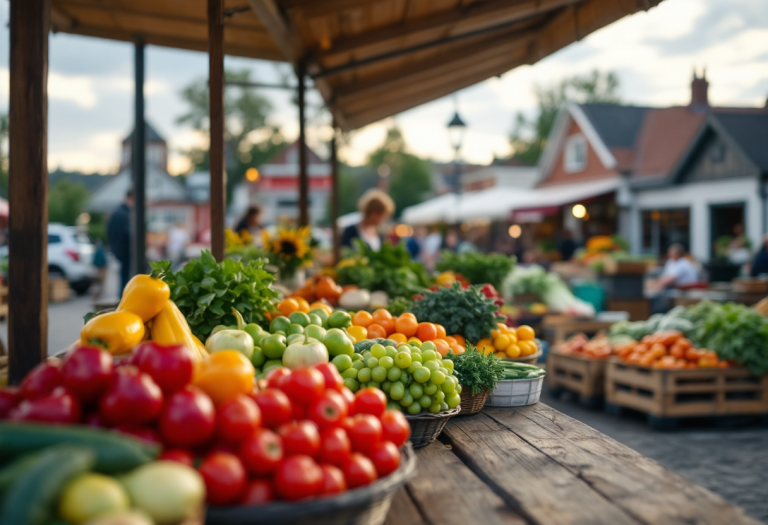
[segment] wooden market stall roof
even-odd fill
[[[229,55],[303,63],[343,130],[354,129],[446,95],[524,64],[531,64],[623,16],[656,6],[662,0],[225,0],[225,52]],[[51,0],[51,26],[56,31],[128,41],[141,34],[146,43],[195,50],[207,50],[206,0]]]

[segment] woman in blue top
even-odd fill
[[[378,251],[382,246],[382,237],[379,231],[380,225],[388,219],[394,213],[394,204],[390,196],[378,189],[371,189],[362,196],[357,204],[363,216],[361,221],[345,228],[341,236],[341,247],[353,247],[353,239],[361,239],[371,250]]]

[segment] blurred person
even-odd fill
[[[168,231],[168,240],[166,246],[166,251],[168,258],[171,262],[174,265],[182,262],[185,256],[185,250],[189,244],[191,239],[187,230],[183,224],[179,223],[172,225]]]
[[[394,203],[389,195],[378,189],[372,189],[365,192],[358,202],[358,207],[363,216],[359,223],[350,225],[343,230],[340,243],[342,247],[353,247],[354,239],[360,239],[372,250],[379,251],[383,241],[380,231],[381,226],[394,212]]]
[[[749,241],[746,236],[744,226],[742,223],[737,223],[733,229],[733,238],[730,240],[726,249],[728,259],[732,263],[738,265],[742,265],[748,262],[750,258]]]
[[[106,278],[108,262],[107,258],[106,249],[103,242],[99,239],[97,239],[92,264],[97,270],[96,283],[98,287],[94,295],[94,299],[98,300],[101,296],[103,292]]]
[[[656,281],[651,284],[652,289],[661,290],[669,290],[675,288],[693,285],[699,281],[699,277],[698,272],[694,264],[686,257],[686,253],[684,247],[680,244],[676,243],[669,246],[667,253],[667,260],[665,264],[661,275]]]
[[[244,230],[249,232],[254,238],[260,238],[261,224],[261,207],[255,204],[248,207],[244,215],[235,226],[234,231],[239,234]]]
[[[422,226],[417,226],[414,230],[412,235],[406,242],[406,248],[409,252],[413,260],[420,260],[422,245],[427,235],[427,229]]]
[[[435,267],[443,241],[442,237],[437,227],[432,226],[421,245],[420,256],[427,270],[432,271]]]
[[[130,279],[131,261],[131,210],[134,204],[134,194],[132,189],[129,189],[122,204],[116,208],[110,217],[107,227],[107,232],[110,248],[112,252],[120,264],[120,291],[119,295],[122,296],[122,291]]]
[[[764,238],[761,246],[754,258],[751,266],[750,273],[750,277],[757,277],[761,275],[768,274],[768,234],[766,234]]]
[[[558,243],[558,250],[560,253],[562,261],[570,261],[572,258],[577,248],[576,242],[573,240],[573,236],[571,231],[567,229],[564,229],[561,234],[561,237]]]

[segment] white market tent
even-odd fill
[[[433,198],[417,205],[412,206],[405,209],[402,214],[402,218],[403,222],[413,225],[424,225],[433,224],[441,222],[452,222],[456,220],[456,212],[457,196],[453,193],[448,193]]]
[[[502,220],[508,218],[511,210],[519,206],[527,206],[529,201],[536,195],[536,190],[517,188],[489,188],[480,191],[462,194],[458,199],[455,216],[457,220],[464,221],[481,219],[494,220]]]

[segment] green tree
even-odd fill
[[[83,212],[90,195],[86,187],[80,183],[72,183],[64,178],[49,188],[48,204],[49,222],[61,223],[69,225],[75,225],[77,217]]]
[[[399,128],[393,126],[388,130],[383,144],[369,156],[368,164],[371,168],[389,179],[389,193],[396,205],[396,216],[399,216],[404,208],[420,203],[431,190],[431,172],[427,162],[412,154],[407,152],[405,141]]]
[[[595,103],[616,104],[620,103],[619,90],[619,77],[613,72],[602,73],[596,69],[588,74],[564,79],[558,85],[545,88],[540,86],[535,86],[535,92],[538,102],[538,112],[535,118],[529,120],[521,113],[517,113],[515,124],[510,138],[510,142],[514,150],[513,157],[534,165],[542,155],[559,110],[566,101],[572,101],[580,103]]]

